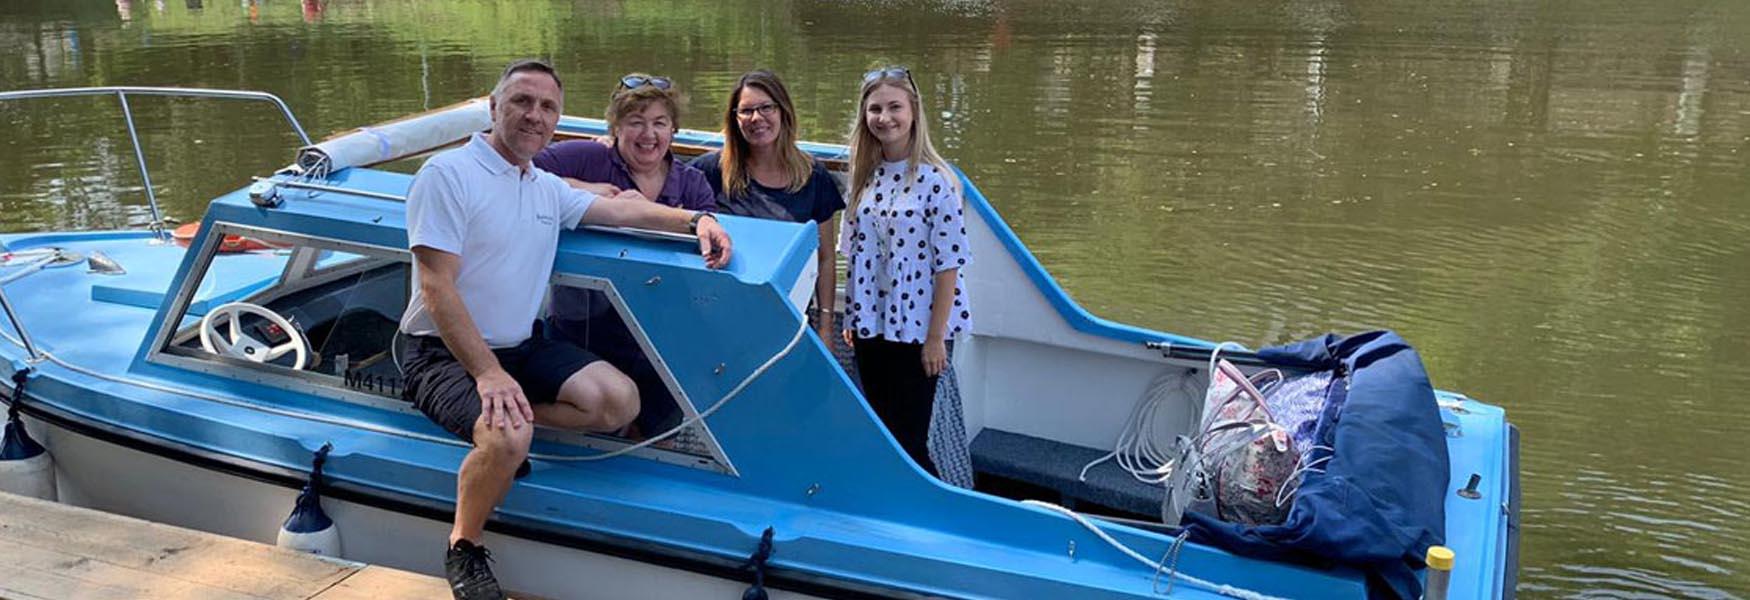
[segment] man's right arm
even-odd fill
[[[482,414],[493,427],[510,426],[516,428],[533,419],[532,411],[519,385],[502,367],[484,340],[461,298],[456,285],[461,259],[458,255],[424,246],[412,248],[419,277],[421,293],[441,338],[449,350],[475,379],[483,405]]]

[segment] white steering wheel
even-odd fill
[[[295,352],[294,370],[304,370],[308,359],[305,341],[301,332],[286,319],[268,308],[245,302],[232,302],[217,307],[208,312],[201,321],[199,331],[203,349],[209,352],[259,363],[265,363],[279,358],[290,352]],[[244,332],[240,323],[240,314],[254,314],[267,320],[285,332],[289,340],[276,346],[272,346]],[[216,333],[215,322],[217,318],[226,318],[229,326],[229,339]]]

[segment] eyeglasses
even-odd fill
[[[734,111],[737,116],[742,119],[751,119],[756,113],[763,117],[770,118],[776,115],[778,111],[778,106],[773,103],[764,103],[756,106],[744,108],[736,108]]]
[[[897,79],[903,77],[912,88],[916,91],[916,85],[910,73],[908,68],[901,66],[891,66],[866,72],[863,77],[863,83],[867,84],[877,80],[886,78]]]
[[[649,85],[659,90],[668,90],[672,85],[671,80],[665,77],[659,76],[631,75],[626,75],[620,81],[621,87],[625,89],[634,89],[645,85]]]

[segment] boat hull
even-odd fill
[[[194,465],[27,418],[29,429],[41,438],[55,458],[61,502],[158,522],[271,544],[297,496],[298,490],[232,472]],[[485,543],[494,552],[494,570],[505,587],[545,598],[735,598],[749,586],[744,582],[489,531]],[[342,533],[343,558],[442,577],[443,550],[450,523],[356,502],[325,497],[323,506]],[[771,597],[792,600],[822,597],[769,588]]]

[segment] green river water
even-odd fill
[[[1739,1],[1514,0],[1344,1],[1087,0],[789,1],[217,1],[5,0],[0,3],[0,90],[101,85],[164,85],[268,90],[285,98],[314,137],[484,95],[507,60],[531,55],[555,60],[568,86],[567,113],[599,116],[615,78],[631,70],[670,75],[690,94],[682,125],[713,130],[727,89],[743,70],[770,67],[788,79],[806,138],[842,142],[862,72],[877,64],[910,65],[925,96],[939,147],[976,182],[1048,269],[1092,313],[1142,326],[1255,346],[1362,328],[1396,328],[1421,349],[1436,384],[1505,407],[1524,433],[1523,598],[1750,597],[1750,418],[1737,404],[1750,396],[1750,55],[1750,3]],[[0,230],[116,228],[148,221],[142,184],[113,98],[0,105]],[[210,198],[289,162],[294,139],[264,105],[134,100],[157,192],[169,216],[192,221]]]

